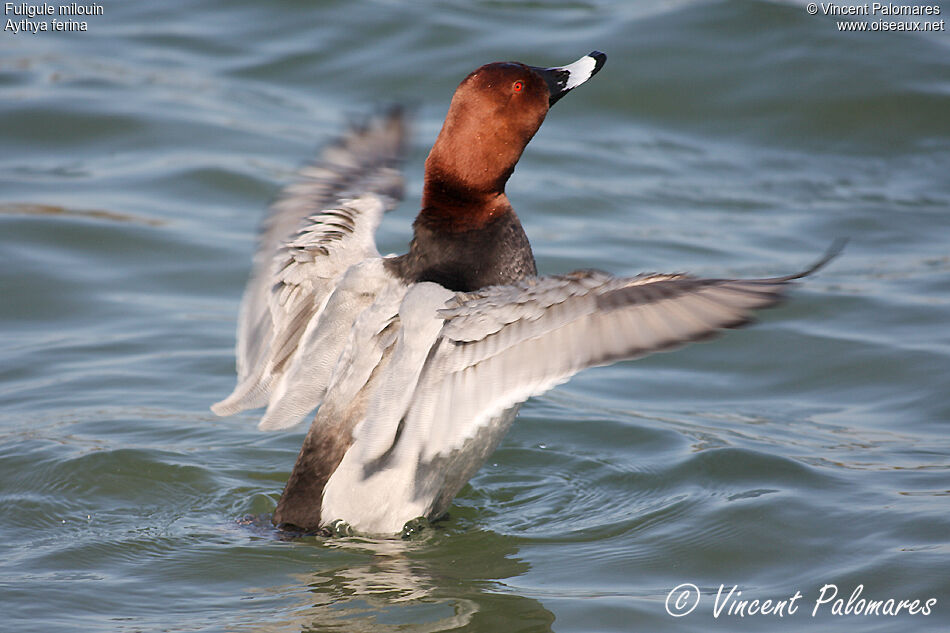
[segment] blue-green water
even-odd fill
[[[12,631],[443,631],[935,631],[950,628],[950,43],[946,33],[839,33],[833,20],[785,2],[268,2],[194,0],[188,3],[103,2],[104,15],[87,17],[87,33],[0,34],[0,629]],[[292,172],[355,115],[396,100],[417,105],[407,201],[385,220],[378,237],[382,252],[402,252],[418,202],[423,162],[458,80],[481,63],[512,58],[541,66],[567,63],[596,47],[610,56],[604,71],[555,106],[507,188],[545,273],[592,267],[627,274],[650,270],[745,276],[792,273],[815,259],[836,236],[852,238],[844,254],[754,326],[702,345],[587,372],[525,406],[509,437],[454,503],[450,519],[405,541],[357,538],[280,540],[259,517],[272,511],[305,432],[259,434],[253,413],[219,420],[207,408],[233,386],[233,332],[260,214]],[[832,601],[811,612],[824,584],[831,583],[845,599],[863,584],[862,599],[936,600],[928,615],[835,615]],[[748,599],[798,600],[796,613],[740,616],[714,607],[720,584]],[[698,608],[680,619],[666,613],[667,596],[684,582],[703,592]]]

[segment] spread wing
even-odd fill
[[[264,221],[251,276],[245,291],[239,315],[236,350],[237,384],[231,396],[211,407],[217,415],[226,415],[267,404],[274,387],[282,380],[308,327],[314,326],[336,286],[350,267],[370,257],[378,257],[374,237],[383,213],[395,207],[402,195],[403,181],[398,168],[405,155],[407,124],[402,110],[395,109],[352,128],[336,143],[325,150],[318,161],[299,170],[297,181],[286,188]]]
[[[720,329],[736,327],[751,321],[753,311],[779,303],[790,282],[813,272],[837,254],[837,248],[804,273],[768,279],[702,279],[680,274],[649,274],[620,279],[597,271],[580,271],[568,275],[535,278],[512,285],[492,287],[453,297],[438,314],[445,320],[403,415],[390,415],[388,420],[402,420],[400,439],[418,446],[420,460],[428,461],[457,449],[483,425],[507,409],[562,382],[584,368],[642,356],[711,337]],[[394,435],[394,431],[367,427],[361,430],[369,440]],[[377,423],[369,414],[366,425]]]

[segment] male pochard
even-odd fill
[[[402,179],[397,169],[405,150],[406,124],[397,110],[350,131],[284,192],[267,217],[240,312],[236,352],[238,383],[232,395],[212,407],[219,416],[266,405],[259,429],[290,428],[318,408],[272,520],[277,526],[313,531],[341,520],[360,533],[395,533],[415,517],[438,518],[507,432],[522,401],[564,381],[579,370],[666,349],[748,322],[752,310],[776,304],[788,282],[811,272],[773,279],[701,279],[679,274],[651,274],[621,279],[595,270],[539,277],[526,235],[505,194],[505,183],[553,103],[602,69],[607,56],[596,51],[565,67],[544,69],[513,62],[487,64],[470,73],[456,89],[440,133],[426,161],[423,197],[408,253],[381,258],[373,237],[383,215],[402,197]]]

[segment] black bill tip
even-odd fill
[[[543,77],[548,86],[550,94],[549,105],[552,105],[571,90],[587,81],[605,65],[606,59],[606,54],[596,50],[568,65],[563,67],[541,68],[532,68]]]

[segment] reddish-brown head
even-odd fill
[[[596,51],[566,67],[538,68],[515,62],[492,63],[478,68],[463,80],[454,94],[442,129],[426,161],[426,178],[422,213],[442,216],[470,212],[492,213],[492,206],[507,206],[503,189],[527,144],[538,130],[550,107],[565,94],[591,77],[603,66],[607,56]]]
[[[426,176],[450,181],[479,193],[500,192],[527,144],[541,126],[549,107],[549,90],[540,75],[527,66],[512,61],[482,66],[463,80],[454,94],[441,132],[426,162]]]

